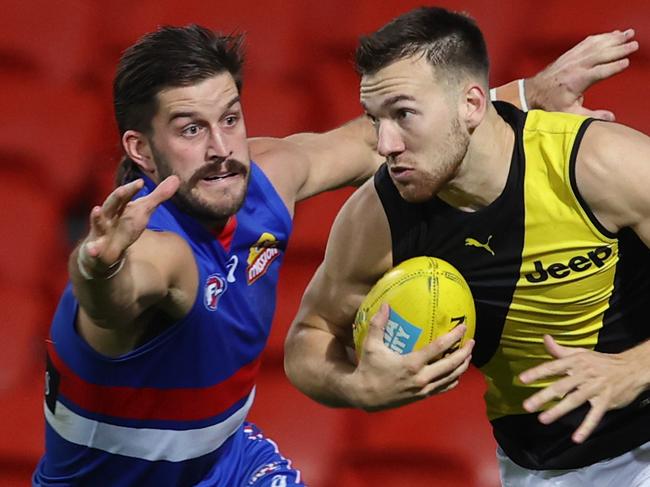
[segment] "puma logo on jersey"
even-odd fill
[[[534,261],[535,271],[524,275],[530,283],[538,283],[546,281],[549,277],[557,279],[562,279],[567,277],[573,272],[583,272],[590,268],[594,265],[599,268],[603,267],[607,259],[611,256],[613,252],[611,246],[602,246],[588,252],[586,255],[580,255],[572,257],[566,264],[562,263],[552,263],[545,267],[541,260]]]
[[[465,241],[465,246],[469,246],[473,247],[482,248],[487,251],[492,255],[496,255],[489,245],[489,243],[492,237],[492,235],[491,234],[488,238],[486,243],[482,243],[475,239],[471,237],[466,238]]]

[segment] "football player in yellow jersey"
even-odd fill
[[[650,333],[644,306],[650,290],[650,138],[630,128],[580,115],[522,111],[507,103],[490,103],[488,92],[488,56],[483,36],[471,18],[428,6],[402,15],[362,41],[357,51],[357,67],[361,75],[360,101],[378,133],[378,152],[387,163],[346,202],[333,227],[324,260],[308,287],[286,342],[285,367],[292,382],[305,393],[326,405],[377,410],[406,404],[453,388],[472,360],[487,380],[486,407],[496,437],[503,485],[608,485],[650,485]],[[477,309],[476,340],[436,361],[432,360],[455,345],[464,332],[461,326],[423,349],[402,356],[392,352],[383,344],[383,331],[389,313],[386,305],[375,317],[358,363],[352,362],[348,350],[354,313],[371,286],[391,267],[417,254],[444,258],[461,271],[472,289]]]

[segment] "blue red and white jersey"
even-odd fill
[[[48,358],[45,407],[46,429],[46,452],[34,475],[34,485],[139,485],[191,485],[202,480],[218,462],[237,462],[237,442],[232,441],[234,433],[240,429],[253,402],[256,376],[273,317],[279,268],[292,227],[288,210],[262,171],[253,162],[248,191],[244,205],[231,219],[222,233],[216,237],[170,202],[163,203],[152,215],[148,229],[173,232],[183,237],[191,246],[199,271],[199,287],[194,304],[187,316],[144,345],[122,356],[110,358],[97,353],[78,334],[74,326],[78,305],[70,285],[64,292],[53,321],[47,346]],[[147,180],[139,196],[149,193],[155,185]]]

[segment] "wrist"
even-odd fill
[[[524,88],[524,94],[529,110],[536,109],[544,109],[544,104],[542,98],[541,100],[539,85],[540,87],[540,81],[537,75],[531,78],[526,78],[522,80]]]
[[[633,367],[632,374],[634,381],[634,386],[641,392],[650,390],[650,340],[643,342],[643,343],[621,353]]]
[[[526,92],[526,82],[524,78],[518,79],[518,91],[520,103],[520,107],[522,111],[527,112],[529,109],[529,105],[527,101]]]
[[[113,263],[109,265],[104,264],[100,260],[89,255],[86,246],[85,242],[80,245],[77,255],[77,267],[80,275],[86,280],[109,280],[118,274],[123,268],[126,258],[126,254],[124,253]]]
[[[508,102],[527,112],[531,107],[528,96],[529,86],[529,80],[519,79],[505,84],[496,88],[490,89],[490,97],[491,101],[499,100]]]

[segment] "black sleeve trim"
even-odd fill
[[[605,237],[616,238],[616,233],[610,231],[602,225],[602,224],[593,213],[591,209],[582,196],[578,188],[576,178],[576,163],[578,151],[584,135],[587,129],[595,119],[589,118],[584,121],[578,130],[572,149],[569,162],[569,175],[571,187],[578,202],[581,206],[592,223]]]

